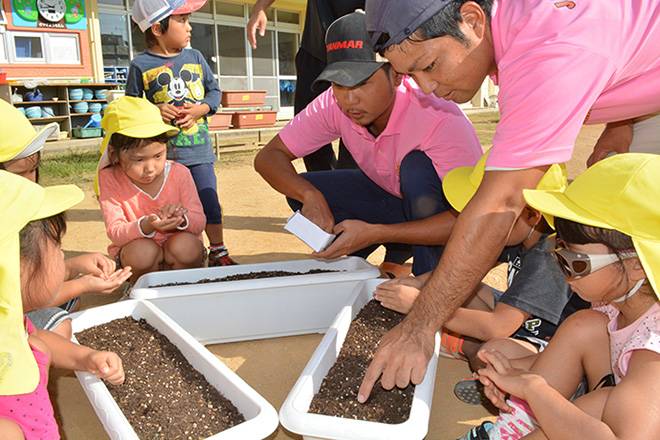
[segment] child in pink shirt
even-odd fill
[[[115,353],[98,351],[76,344],[53,332],[35,328],[23,314],[49,304],[57,296],[65,278],[65,263],[62,257],[61,240],[66,230],[65,210],[79,203],[84,196],[81,190],[73,185],[44,188],[22,177],[0,170],[1,212],[12,214],[3,216],[0,238],[0,310],[0,359],[2,363],[0,374],[0,436],[3,440],[26,439],[58,440],[60,436],[47,388],[49,366],[88,372],[106,380],[113,385],[120,385],[125,378],[121,360]]]
[[[166,160],[166,145],[169,133],[178,130],[163,123],[157,107],[142,98],[122,97],[108,105],[105,115],[101,123],[108,133],[104,142],[107,146],[100,161],[98,169],[98,186],[99,198],[108,236],[112,242],[107,251],[122,266],[132,266],[131,286],[143,274],[165,268],[178,269],[201,267],[204,262],[204,248],[201,234],[206,224],[202,206],[190,173],[185,166]]]

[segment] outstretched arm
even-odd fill
[[[258,0],[254,6],[247,27],[247,38],[253,49],[257,49],[256,34],[257,27],[259,30],[259,34],[262,38],[264,36],[267,23],[266,10],[273,4],[275,0]]]
[[[382,375],[381,382],[385,390],[396,386],[403,388],[411,382],[417,384],[423,380],[428,362],[433,352],[435,334],[458,308],[477,287],[487,272],[493,267],[505,244],[513,224],[525,205],[522,190],[526,188],[535,188],[548,167],[537,167],[521,170],[487,171],[477,192],[459,216],[440,262],[421,291],[410,312],[402,322],[384,336],[362,383],[358,397],[361,402],[366,401],[377,379]]]

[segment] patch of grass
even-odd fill
[[[69,152],[60,154],[50,155],[43,158],[39,169],[40,179],[40,184],[47,186],[62,184],[76,184],[81,185],[93,182],[97,165],[100,158],[100,151],[95,149],[94,151],[74,152]]]
[[[495,133],[495,128],[501,116],[497,110],[467,114],[474,127],[480,142],[483,148],[486,149],[493,145],[493,137]]]

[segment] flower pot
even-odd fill
[[[232,118],[233,113],[229,113],[221,112],[222,113],[217,113],[209,118],[209,129],[214,130],[220,130],[229,129],[231,124]]]
[[[248,107],[261,106],[265,103],[266,90],[248,91],[239,90],[234,91],[222,91],[221,105],[224,107]]]
[[[308,413],[313,396],[319,391],[324,378],[336,360],[352,321],[363,306],[373,299],[372,294],[378,284],[385,280],[366,280],[358,285],[327,332],[280,409],[280,423],[289,431],[302,435],[304,439],[344,439],[349,438],[367,440],[423,439],[427,433],[436,371],[440,338],[437,333],[434,354],[431,358],[423,381],[415,387],[414,395],[409,417],[404,423],[390,424]]]
[[[276,121],[277,111],[238,111],[233,113],[232,122],[233,128],[247,128],[270,127],[274,125]]]
[[[137,320],[144,319],[177,347],[192,366],[206,378],[208,382],[230,400],[245,417],[246,421],[207,438],[209,440],[250,439],[263,439],[272,433],[277,427],[278,422],[276,410],[262,397],[217,358],[153,305],[142,301],[124,301],[94,308],[72,314],[73,333],[77,333],[94,326],[129,316]],[[76,371],[75,373],[110,438],[114,440],[138,439],[137,435],[102,381],[89,373]]]
[[[210,344],[325,332],[359,281],[377,278],[380,274],[377,268],[361,258],[352,256],[329,260],[313,259],[157,272],[148,273],[139,278],[131,292],[130,298],[149,300],[203,344]],[[246,274],[263,271],[283,271],[305,273],[315,269],[327,270],[332,272],[265,278],[201,283],[203,279],[211,280],[237,274]],[[170,283],[181,284],[173,286],[161,286]]]

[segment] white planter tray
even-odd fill
[[[332,260],[314,259],[149,273],[139,278],[131,293],[131,298],[147,300],[151,302],[203,344],[211,344],[325,332],[357,284],[364,280],[377,278],[380,274],[378,269],[359,257],[345,257]],[[162,287],[148,287],[155,285],[177,282],[193,283],[203,279],[220,278],[236,274],[278,270],[304,273],[313,269],[333,270],[334,272],[245,280]]]
[[[337,316],[289,394],[279,412],[280,422],[289,431],[302,435],[305,440],[333,439],[338,440],[397,440],[404,439],[409,440],[422,439],[427,434],[436,372],[440,335],[436,335],[435,353],[430,360],[423,382],[416,386],[409,419],[405,422],[398,424],[389,424],[335,417],[308,413],[313,396],[317,393],[323,380],[336,360],[351,323],[362,307],[373,298],[372,294],[376,286],[385,280],[367,280],[357,286],[345,306]]]
[[[272,433],[278,426],[277,412],[268,402],[218,359],[179,326],[150,303],[142,301],[124,301],[94,308],[72,314],[72,325],[74,333],[117,319],[131,316],[136,319],[143,318],[165,336],[176,346],[195,369],[204,375],[207,381],[232,402],[245,417],[245,422],[210,437],[207,440],[230,440],[263,439]],[[102,381],[89,373],[76,371],[76,375],[110,438],[114,440],[138,440],[138,437]]]

